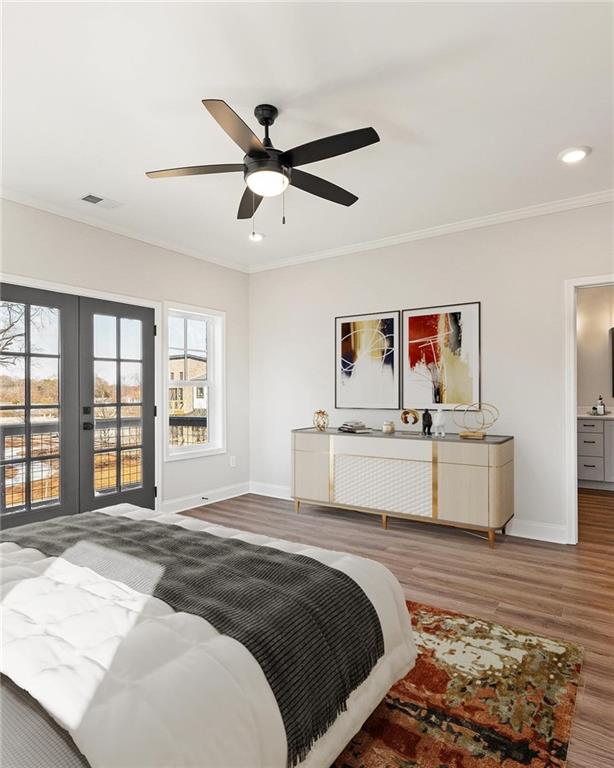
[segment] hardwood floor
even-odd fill
[[[362,555],[382,562],[392,570],[402,585],[407,598],[576,642],[585,648],[585,660],[570,745],[568,768],[612,768],[614,764],[614,494],[584,491],[580,495],[579,530],[580,543],[575,547],[543,543],[509,536],[498,537],[496,549],[490,550],[482,538],[459,530],[389,519],[388,530],[381,529],[379,518],[364,514],[302,505],[300,513],[295,513],[290,502],[250,494],[186,512],[219,524]]]

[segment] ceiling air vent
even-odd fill
[[[100,208],[108,209],[112,209],[120,207],[123,204],[119,202],[110,198],[105,198],[92,194],[88,194],[81,198],[82,201],[95,205],[96,205]]]

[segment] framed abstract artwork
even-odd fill
[[[453,409],[456,405],[480,402],[480,302],[404,310],[402,314],[403,396],[403,408],[428,408],[440,406],[444,409]]]
[[[335,408],[398,409],[400,400],[400,363],[399,348],[400,344],[399,311],[392,311],[335,318]]]

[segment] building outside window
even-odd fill
[[[224,318],[223,313],[167,308],[167,430],[166,449],[167,459],[186,457],[207,453],[218,453],[225,450],[224,397],[223,378]]]

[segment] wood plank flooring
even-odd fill
[[[580,492],[579,543],[576,547],[543,543],[507,536],[497,538],[497,547],[492,551],[478,535],[432,525],[389,519],[389,530],[384,531],[377,516],[304,505],[296,515],[290,502],[250,494],[192,510],[186,513],[223,525],[358,554],[383,562],[397,577],[409,599],[530,630],[548,636],[564,638],[582,645],[586,653],[571,739],[568,768],[614,768],[614,493],[584,491]]]

